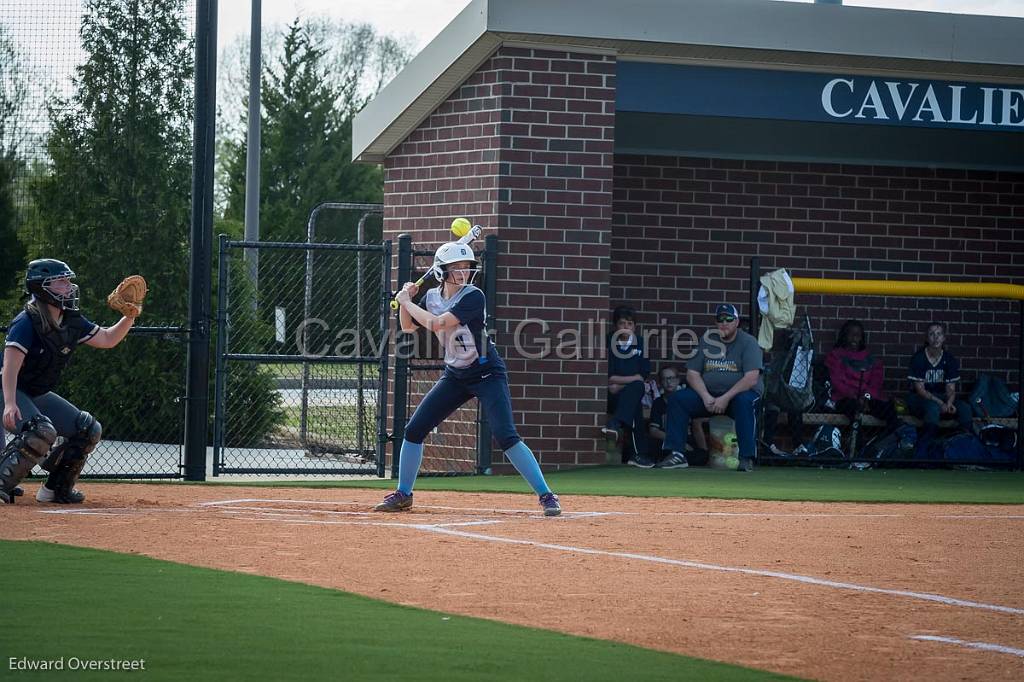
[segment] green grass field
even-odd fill
[[[337,591],[263,577],[193,567],[127,555],[41,543],[0,541],[4,566],[17,568],[15,576],[34,576],[4,593],[9,623],[20,624],[0,629],[0,670],[10,670],[11,659],[145,659],[146,672],[75,671],[69,679],[108,679],[114,675],[144,675],[146,679],[211,679],[468,680],[580,679],[725,680],[781,679],[767,673],[602,641],[393,605]],[[750,474],[706,469],[663,471],[610,466],[553,473],[547,478],[571,510],[573,495],[781,500],[1024,504],[1024,472],[889,470],[859,471],[764,467]],[[527,485],[517,476],[421,477],[416,490],[528,493]],[[283,482],[254,480],[242,483],[209,482],[213,485],[392,488],[392,480]],[[58,672],[18,672],[21,679],[52,679]],[[33,622],[41,628],[39,636],[27,636]],[[60,608],[60,618],[46,614]]]
[[[642,677],[648,680],[759,680],[788,679],[767,673],[620,644],[400,606],[337,591],[263,577],[193,567],[141,557],[44,543],[0,541],[4,565],[26,580],[9,580],[4,596],[6,625],[0,629],[0,678],[28,679],[266,680],[406,680],[442,682],[492,680],[628,680]],[[145,671],[12,671],[11,661],[64,659],[67,667],[72,657],[83,660],[144,659]]]
[[[1024,504],[1024,472],[884,469],[862,471],[785,467],[762,467],[750,473],[698,468],[679,470],[642,470],[629,467],[593,467],[547,474],[548,484],[562,496],[587,495],[775,500],[780,501],[948,503],[982,504]],[[498,476],[422,477],[416,483],[417,490],[449,490],[469,492],[529,492],[526,483],[517,475]],[[394,488],[393,480],[320,481],[297,482],[265,481],[253,477],[252,481],[234,482],[228,485],[264,485],[273,486]]]

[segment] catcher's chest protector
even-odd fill
[[[48,325],[49,329],[45,332],[39,312],[30,306],[26,306],[25,311],[32,323],[33,328],[42,345],[41,352],[34,352],[30,349],[18,378],[18,388],[33,396],[40,395],[54,389],[57,385],[63,369],[68,365],[79,340],[87,332],[86,324],[79,313],[65,311],[63,325],[59,327]]]

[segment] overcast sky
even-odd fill
[[[368,21],[384,33],[411,37],[417,50],[429,43],[461,10],[469,4],[469,0],[262,0],[263,21],[267,25],[289,22],[297,16],[327,16],[357,23]],[[844,5],[863,6],[930,11],[1024,17],[1024,0],[845,0]],[[219,45],[226,45],[237,36],[249,34],[251,0],[219,0]]]

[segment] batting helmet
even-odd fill
[[[455,242],[449,242],[442,245],[436,250],[434,260],[435,278],[440,282],[444,281],[447,271],[448,266],[453,263],[465,261],[469,261],[473,263],[473,267],[474,275],[478,262],[472,248],[468,245]],[[471,283],[473,276],[467,281]]]

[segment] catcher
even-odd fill
[[[90,413],[81,410],[54,392],[62,372],[79,344],[111,349],[124,339],[141,311],[147,289],[145,279],[136,275],[126,279],[108,296],[108,304],[123,314],[122,319],[109,328],[96,325],[79,312],[79,287],[72,282],[76,275],[63,261],[40,258],[29,263],[25,281],[26,290],[30,297],[23,310],[10,323],[0,368],[2,386],[3,426],[15,436],[0,452],[0,503],[12,503],[22,492],[18,485],[37,464],[50,473],[35,497],[40,502],[81,504],[85,498],[75,485],[87,459],[101,438],[101,425]],[[50,450],[58,435],[64,438],[62,444]]]

